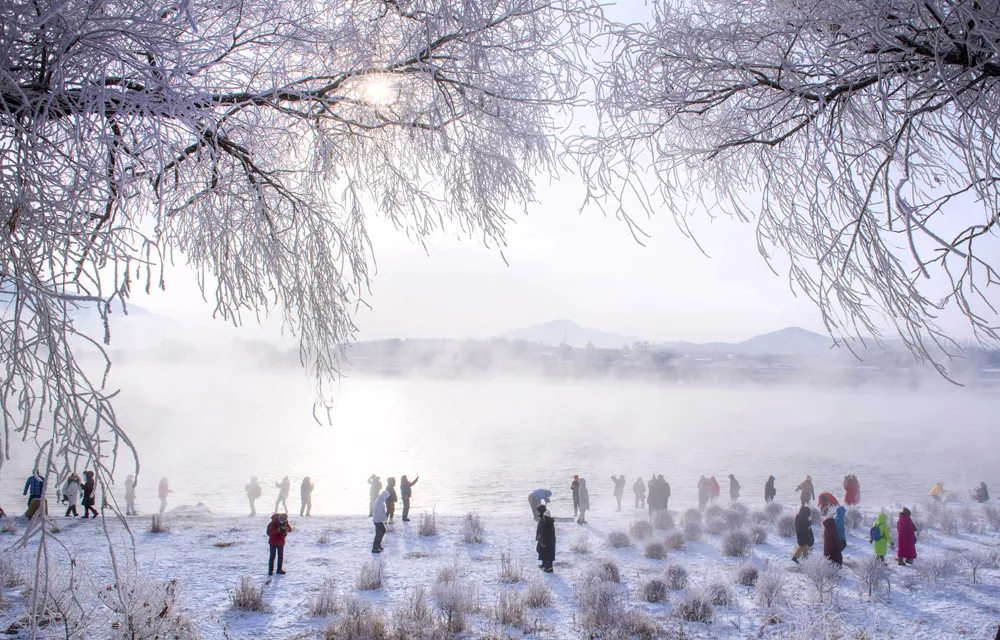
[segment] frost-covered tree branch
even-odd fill
[[[1000,207],[1000,146],[997,142],[1000,113],[1000,22],[996,2],[953,2],[949,0],[678,0],[655,2],[650,23],[617,29],[611,61],[602,68],[598,100],[602,115],[602,131],[576,142],[592,198],[618,206],[629,195],[651,212],[665,206],[686,230],[691,214],[719,212],[757,221],[759,249],[768,260],[788,256],[792,283],[816,302],[834,336],[869,335],[895,329],[916,356],[938,362],[953,344],[935,320],[945,309],[958,309],[981,341],[997,342],[995,286],[998,282]]]
[[[103,461],[130,443],[118,425],[102,374],[77,363],[79,349],[99,348],[110,336],[83,336],[74,324],[73,311],[80,305],[96,306],[106,323],[113,302],[125,305],[134,287],[164,287],[163,266],[178,259],[193,266],[218,316],[236,323],[274,309],[300,338],[302,360],[322,386],[337,370],[340,349],[353,335],[352,314],[366,289],[372,255],[365,222],[372,214],[386,217],[416,242],[452,224],[489,244],[502,244],[509,207],[523,207],[533,198],[533,175],[555,168],[555,111],[576,104],[585,29],[600,12],[590,0],[332,0],[320,4],[293,0],[125,0],[121,2],[0,0],[0,348],[5,448],[12,436],[45,443],[57,475],[80,457],[109,480]]]

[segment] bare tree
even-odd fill
[[[164,287],[164,266],[176,261],[191,265],[219,317],[236,324],[273,310],[300,337],[300,360],[316,377],[320,399],[354,328],[350,318],[365,294],[372,255],[365,219],[382,215],[416,243],[443,227],[500,247],[510,210],[532,201],[535,174],[556,169],[556,110],[574,106],[583,69],[581,37],[600,10],[591,0],[332,0],[321,4],[292,0],[124,0],[120,2],[0,0],[0,351],[5,449],[12,435],[42,443],[43,469],[60,473],[72,458],[97,466],[103,487],[110,483],[113,454],[132,445],[116,421],[104,366],[94,370],[77,360],[81,349],[94,349],[107,365],[102,345],[109,340],[107,316],[113,308],[124,309],[134,288]],[[105,324],[104,336],[88,336],[73,323],[79,306],[96,307]]]
[[[834,338],[883,334],[887,328],[898,333],[916,357],[941,363],[955,346],[935,319],[944,309],[958,309],[981,342],[997,342],[997,313],[990,287],[998,282],[1000,194],[998,123],[1000,116],[1000,25],[995,2],[954,2],[950,0],[654,0],[649,22],[616,29],[613,53],[602,69],[597,95],[603,123],[600,132],[576,141],[591,196],[630,222],[629,206],[636,201],[650,211],[666,207],[686,231],[690,215],[722,213],[757,222],[759,252],[772,264],[787,255],[791,284],[816,302]]]

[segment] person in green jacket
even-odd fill
[[[889,544],[894,548],[895,544],[891,537],[886,513],[880,513],[872,529],[877,528],[879,533],[879,540],[871,540],[876,556],[884,562]]]

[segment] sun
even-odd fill
[[[373,74],[365,78],[362,85],[362,98],[364,102],[372,106],[379,107],[389,106],[395,103],[399,97],[399,93],[398,89],[390,76],[385,74]]]

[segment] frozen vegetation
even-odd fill
[[[293,518],[284,558],[287,575],[267,578],[264,518],[216,516],[204,510],[181,508],[164,517],[169,527],[160,533],[149,532],[146,518],[131,519],[137,563],[121,547],[129,537],[119,522],[108,521],[110,536],[116,543],[121,579],[115,587],[106,540],[98,522],[54,520],[64,550],[50,540],[49,569],[35,576],[37,537],[24,548],[15,543],[27,523],[14,521],[0,563],[1,596],[0,626],[16,635],[35,617],[44,637],[111,638],[307,639],[312,638],[626,638],[921,638],[992,637],[997,623],[995,609],[1000,593],[1000,536],[990,507],[918,505],[914,512],[922,526],[915,565],[903,567],[874,561],[866,530],[879,510],[863,509],[863,527],[849,528],[844,568],[836,570],[823,559],[821,543],[800,566],[789,562],[793,542],[777,534],[777,520],[756,525],[771,535],[757,545],[746,529],[732,528],[718,535],[706,530],[695,540],[638,524],[648,517],[643,511],[595,512],[588,526],[558,521],[559,550],[553,576],[536,570],[533,523],[526,516],[436,516],[437,535],[421,535],[419,522],[397,523],[384,540],[385,552],[375,559],[369,554],[372,524],[364,517]],[[617,546],[625,530],[643,536],[641,543]],[[699,519],[679,508],[674,521],[694,525]],[[72,573],[67,553],[77,560]]]

